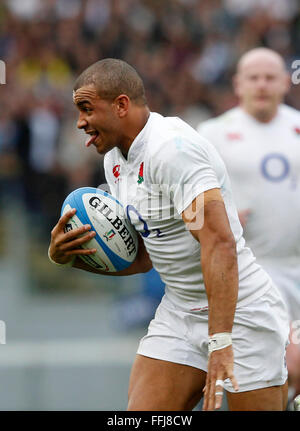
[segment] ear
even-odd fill
[[[115,99],[113,103],[116,110],[116,112],[120,119],[121,118],[125,118],[128,113],[129,108],[130,104],[130,100],[128,96],[124,94],[123,94],[121,95],[120,95]]]

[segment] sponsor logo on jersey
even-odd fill
[[[143,161],[140,165],[138,177],[137,183],[140,184],[144,181],[144,176],[143,171],[144,167],[144,163]]]
[[[114,166],[112,170],[112,172],[115,178],[115,181],[113,182],[118,183],[116,182],[120,181],[120,164],[118,164]]]
[[[300,127],[295,127],[294,130],[297,135],[300,135]]]
[[[105,239],[108,241],[112,239],[116,234],[114,230],[112,229],[108,231],[104,234]]]
[[[243,139],[242,138],[242,135],[240,133],[236,132],[228,132],[226,136],[228,140],[234,141],[239,140]]]
[[[120,165],[118,164],[114,166],[112,170],[113,174],[116,179],[118,179],[120,175]]]
[[[201,307],[190,309],[190,311],[198,311],[203,312],[208,311],[208,306],[205,306]]]

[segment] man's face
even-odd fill
[[[235,81],[235,89],[236,93],[239,98],[241,106],[251,115],[261,121],[269,121],[276,113],[278,104],[281,102],[288,89],[288,78],[283,66],[277,58],[265,57],[259,56],[250,58],[240,65]]]
[[[113,101],[105,100],[98,95],[96,89],[92,84],[78,89],[73,93],[73,100],[79,111],[79,117],[77,123],[77,127],[83,130],[90,135],[85,144],[87,148],[91,145],[95,146],[98,153],[105,154],[113,148],[119,145],[122,139],[120,131],[120,122]]]

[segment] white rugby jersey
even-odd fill
[[[131,222],[142,236],[153,265],[166,285],[166,294],[172,302],[186,309],[207,308],[208,303],[201,271],[200,254],[200,245],[186,228],[180,215],[200,193],[213,188],[220,188],[237,246],[239,274],[239,291],[238,302],[243,304],[263,294],[270,286],[270,278],[255,261],[253,254],[245,245],[236,209],[232,199],[230,185],[224,164],[214,147],[200,136],[195,130],[178,118],[167,118],[155,113],[151,113],[146,125],[134,140],[125,159],[118,148],[113,149],[105,155],[104,163],[106,178],[112,193],[124,206]]]
[[[217,118],[208,120],[198,126],[199,133],[215,145],[224,161],[230,178],[235,202],[239,210],[250,209],[250,214],[244,230],[244,236],[247,244],[253,251],[259,262],[267,262],[271,260],[299,266],[300,248],[300,186],[299,182],[300,168],[300,112],[286,105],[280,105],[276,116],[270,123],[261,123],[248,114],[240,107],[234,108]]]

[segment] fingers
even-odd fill
[[[61,249],[66,249],[72,247],[80,245],[89,240],[93,236],[95,236],[95,233],[87,237],[83,240],[77,241],[73,241],[80,236],[82,238],[83,234],[91,229],[91,226],[88,224],[80,227],[76,229],[72,229],[67,232],[65,230],[66,225],[72,216],[77,212],[75,208],[66,212],[59,220],[57,224],[51,232],[52,238],[55,238],[55,242],[56,246],[63,245]],[[67,244],[66,246],[62,244]]]
[[[215,379],[213,378],[209,381],[207,381],[205,388],[205,397],[204,399],[203,410],[213,411],[212,410],[218,409],[221,407],[223,398],[223,384],[224,386],[223,380],[219,379]]]
[[[59,236],[59,238],[56,244],[69,243],[79,237],[82,238],[89,235],[89,234],[85,235],[87,232],[91,230],[91,226],[88,224],[75,229],[73,229],[67,232],[62,232]],[[90,234],[94,232],[94,236],[96,234],[93,230]]]
[[[237,381],[234,375],[232,374],[233,375],[229,376],[230,379],[233,387],[235,391],[238,391],[239,390],[239,386]]]
[[[97,252],[97,250],[96,248],[90,249],[85,249],[81,248],[79,249],[73,249],[65,252],[64,255],[66,256],[83,255],[88,255],[93,254]]]
[[[78,239],[77,234],[75,240],[74,238],[69,236],[70,240],[69,241],[66,237],[65,241],[60,244],[60,250],[64,252],[75,248],[79,248],[82,245],[89,241],[96,236],[96,232],[94,231],[93,231],[81,236]],[[67,236],[68,234],[64,235]],[[82,231],[82,229],[79,230]]]
[[[203,390],[204,394],[204,398],[203,409],[208,411],[218,409],[220,409],[222,405],[224,392],[224,383],[223,379],[209,379],[209,376],[207,376],[206,384]],[[239,386],[237,380],[233,374],[228,377],[230,380],[235,391],[239,391]]]
[[[213,402],[214,403],[214,407],[215,409],[219,409],[222,405],[223,395],[223,388],[224,384],[223,380],[219,379],[216,382],[214,396],[215,394],[215,398]]]
[[[66,225],[72,216],[76,213],[76,209],[72,209],[68,211],[61,217],[51,233],[51,239],[49,251],[50,253],[51,259],[58,263],[65,263],[69,261],[71,256],[78,255],[87,255],[96,253],[97,249],[95,248],[85,249],[81,246],[96,236],[96,231],[87,232],[92,228],[89,224],[65,232]]]
[[[229,347],[212,352],[209,357],[208,364],[208,368],[206,380],[206,384],[204,390],[204,397],[203,410],[212,410],[219,409],[222,405],[224,389],[224,380],[229,378],[235,391],[239,391],[239,385],[233,373],[233,353],[232,346],[227,346]]]
[[[55,227],[53,228],[52,233],[56,233],[58,231],[63,231],[67,222],[69,221],[72,216],[76,213],[76,209],[74,208],[68,211],[62,216],[61,217]]]

